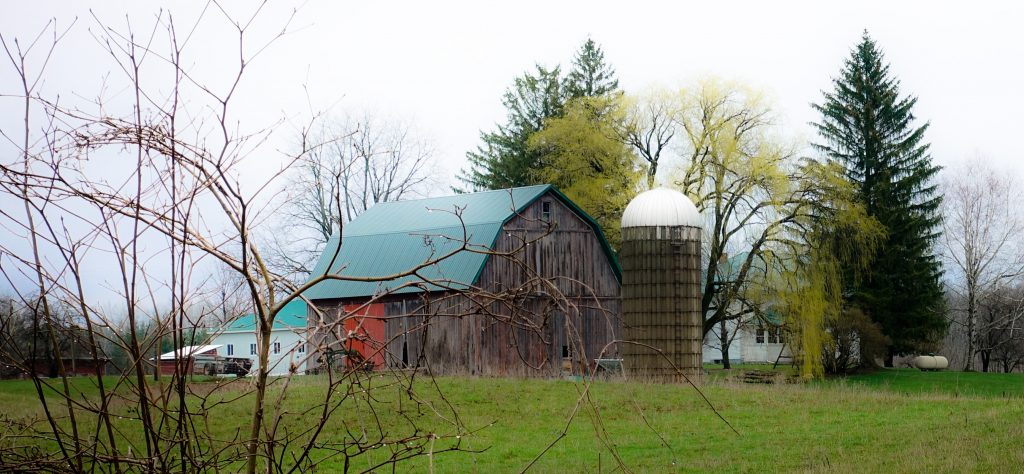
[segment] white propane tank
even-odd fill
[[[948,368],[948,362],[947,358],[943,356],[928,355],[926,356],[918,356],[913,361],[913,365],[920,370],[940,370]]]

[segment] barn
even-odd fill
[[[367,368],[416,368],[436,374],[513,375],[547,376],[582,372],[594,367],[596,358],[618,358],[618,349],[612,342],[621,336],[620,270],[616,257],[596,222],[553,186],[542,185],[378,204],[344,226],[341,236],[333,235],[312,274],[344,277],[317,283],[302,294],[310,303],[307,333],[311,348],[310,371],[357,365]]]

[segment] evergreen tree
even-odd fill
[[[537,65],[535,71],[516,78],[512,86],[506,91],[502,101],[508,112],[506,123],[498,126],[496,131],[481,133],[482,144],[476,150],[467,153],[470,168],[461,172],[459,178],[471,190],[498,189],[542,183],[544,178],[540,170],[546,166],[542,161],[541,152],[528,147],[529,136],[545,128],[546,120],[562,117],[566,102],[571,99],[604,96],[618,93],[618,83],[613,69],[604,62],[604,55],[600,47],[589,38],[580,48],[574,58],[570,72],[563,79],[560,67],[549,69]]]
[[[580,48],[573,59],[572,68],[567,75],[563,87],[568,97],[573,98],[601,96],[618,92],[618,82],[613,68],[604,61],[604,54],[601,48],[589,37]]]
[[[560,67],[548,69],[536,64],[535,74],[527,73],[515,79],[513,85],[505,92],[502,102],[507,110],[507,121],[492,132],[481,133],[482,144],[476,150],[466,153],[471,168],[462,172],[459,178],[472,190],[500,189],[537,184],[536,177],[532,174],[538,165],[539,154],[530,150],[528,143],[529,136],[542,129],[545,119],[561,115],[565,100],[562,89]]]
[[[821,115],[821,121],[814,124],[823,142],[814,146],[828,157],[845,168],[847,176],[857,187],[857,195],[869,215],[875,217],[887,230],[886,240],[880,245],[866,276],[847,291],[848,301],[864,310],[892,341],[886,363],[890,365],[894,354],[927,350],[942,337],[946,328],[940,266],[932,247],[940,232],[940,218],[937,211],[941,201],[934,179],[940,168],[931,163],[928,145],[923,140],[928,123],[915,127],[912,110],[917,97],[901,96],[898,79],[892,77],[881,51],[865,31],[861,42],[846,61],[839,78],[833,80],[834,91],[824,93],[824,103],[812,105]]]

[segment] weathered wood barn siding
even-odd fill
[[[577,373],[593,364],[597,357],[616,357],[619,349],[608,344],[621,336],[621,307],[619,299],[619,282],[612,263],[593,229],[556,195],[549,191],[504,224],[494,246],[495,255],[489,257],[473,285],[477,291],[403,294],[389,295],[375,302],[383,304],[385,361],[388,367],[419,367],[438,374],[518,375],[553,375],[568,371]],[[332,321],[344,316],[343,306],[369,301],[365,299],[313,301]],[[324,341],[322,333],[312,346],[319,348]]]

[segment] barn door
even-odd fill
[[[366,364],[361,366],[368,369],[384,367],[385,361],[385,325],[384,321],[385,309],[382,303],[363,305],[354,304],[345,306],[344,333],[345,342],[343,346],[346,351],[347,364],[352,365]]]

